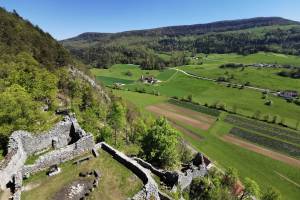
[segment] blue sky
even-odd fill
[[[204,23],[221,20],[248,18],[259,16],[278,16],[300,21],[300,0],[0,0],[0,6],[5,8],[10,11],[14,9],[23,17],[38,25],[57,39],[63,39],[75,36],[83,32],[117,32],[129,30],[150,28],[173,25]]]

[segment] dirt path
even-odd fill
[[[159,115],[162,115],[168,118],[169,120],[174,121],[178,121],[192,126],[196,128],[199,128],[203,130],[208,130],[214,121],[215,120],[211,118],[198,112],[193,111],[188,109],[182,108],[179,107],[171,104],[163,103],[164,104],[153,105],[146,107],[147,110]]]
[[[22,191],[29,191],[36,188],[40,186],[40,183],[28,183],[30,184],[25,184],[27,185],[23,186]]]
[[[226,135],[221,138],[224,141],[229,142],[244,148],[255,152],[269,157],[275,160],[278,160],[293,166],[298,167],[300,168],[300,160],[295,159],[285,155],[263,148],[251,143],[245,141],[231,135]]]
[[[0,200],[8,200],[11,195],[11,194],[9,189],[5,189],[7,190],[1,191],[0,196]]]

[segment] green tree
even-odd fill
[[[111,127],[112,127],[114,131],[115,141],[115,145],[117,145],[117,132],[123,130],[126,124],[125,112],[126,112],[124,107],[120,102],[116,101],[115,101],[112,106],[109,118],[109,123]]]
[[[211,191],[213,186],[209,181],[209,180],[205,178],[200,178],[200,177],[192,180],[192,182],[190,186],[190,196],[189,194],[190,199],[195,200],[210,200],[211,198]]]
[[[5,89],[5,91],[0,94],[0,134],[8,137],[11,132],[17,130],[21,129],[30,131],[38,129],[40,124],[45,120],[41,113],[40,109],[40,105],[36,102],[35,103],[29,93],[27,93],[25,89],[19,85],[15,84]]]
[[[150,129],[147,132],[143,138],[141,144],[143,154],[147,160],[161,167],[172,167],[178,164],[179,157],[177,149],[178,139],[179,135],[177,131],[171,127],[165,118],[158,118],[154,123]]]
[[[265,192],[263,192],[261,199],[262,200],[281,200],[281,196],[279,192],[273,188],[269,187]]]
[[[99,142],[100,142],[104,141],[110,143],[112,138],[112,129],[108,126],[104,126],[106,127],[101,128],[98,135],[96,137],[96,141]]]
[[[250,198],[251,196],[258,197],[259,197],[260,193],[260,189],[257,183],[249,178],[245,178],[244,183],[244,190],[242,196],[241,195],[240,199]]]
[[[225,172],[224,178],[223,181],[223,185],[225,185],[232,188],[234,187],[238,180],[238,173],[236,169],[232,168],[228,168]]]
[[[133,143],[137,143],[141,142],[142,139],[145,134],[146,134],[147,130],[147,126],[144,121],[143,119],[139,118],[138,118],[134,120],[131,126],[132,128],[131,132],[129,136],[129,140]]]

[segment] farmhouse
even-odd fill
[[[146,77],[145,77],[142,75],[140,79],[140,81],[144,82],[142,83],[154,84],[158,82],[159,81],[152,76]]]

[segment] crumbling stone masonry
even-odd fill
[[[8,152],[5,158],[0,164],[0,188],[3,189],[10,183],[14,185],[14,193],[12,197],[13,200],[21,200],[21,194],[22,181],[24,177],[28,177],[29,175],[45,169],[55,164],[57,165],[67,161],[71,160],[87,151],[93,151],[95,156],[99,156],[97,150],[101,148],[110,154],[119,162],[129,169],[134,173],[143,181],[144,185],[143,189],[134,196],[132,200],[156,200],[165,199],[167,200],[172,199],[160,191],[157,184],[151,175],[153,173],[161,178],[163,182],[170,186],[178,185],[182,190],[191,184],[192,178],[203,176],[207,173],[208,165],[211,162],[201,154],[197,154],[190,166],[182,172],[172,171],[166,171],[157,169],[150,164],[138,158],[131,158],[120,152],[104,142],[94,144],[93,136],[87,133],[80,127],[75,118],[67,116],[52,129],[47,133],[35,136],[28,132],[24,131],[17,131],[13,133],[9,139]],[[24,165],[28,156],[41,152],[50,148],[55,149],[41,156],[31,165]]]
[[[87,133],[80,127],[75,118],[68,116],[66,116],[63,121],[56,124],[49,132],[35,136],[28,132],[24,131],[16,131],[10,136],[8,146],[8,152],[4,160],[0,164],[0,188],[2,189],[6,188],[7,184],[10,183],[14,184],[15,193],[14,194],[13,199],[20,199],[22,180],[24,176],[44,169],[54,164],[59,164],[68,160],[70,160],[86,151],[91,150],[94,146],[93,136]],[[32,165],[24,166],[27,157],[34,154],[49,148],[53,148],[54,150],[42,156]]]
[[[109,145],[104,142],[95,145],[96,148],[101,148],[113,156],[117,161],[121,163],[129,169],[134,173],[143,181],[144,185],[143,189],[131,199],[136,200],[151,200],[149,199],[160,200],[158,187],[154,179],[152,178],[151,173],[149,170],[143,167],[139,164],[133,159],[127,156],[123,153],[115,149]]]

